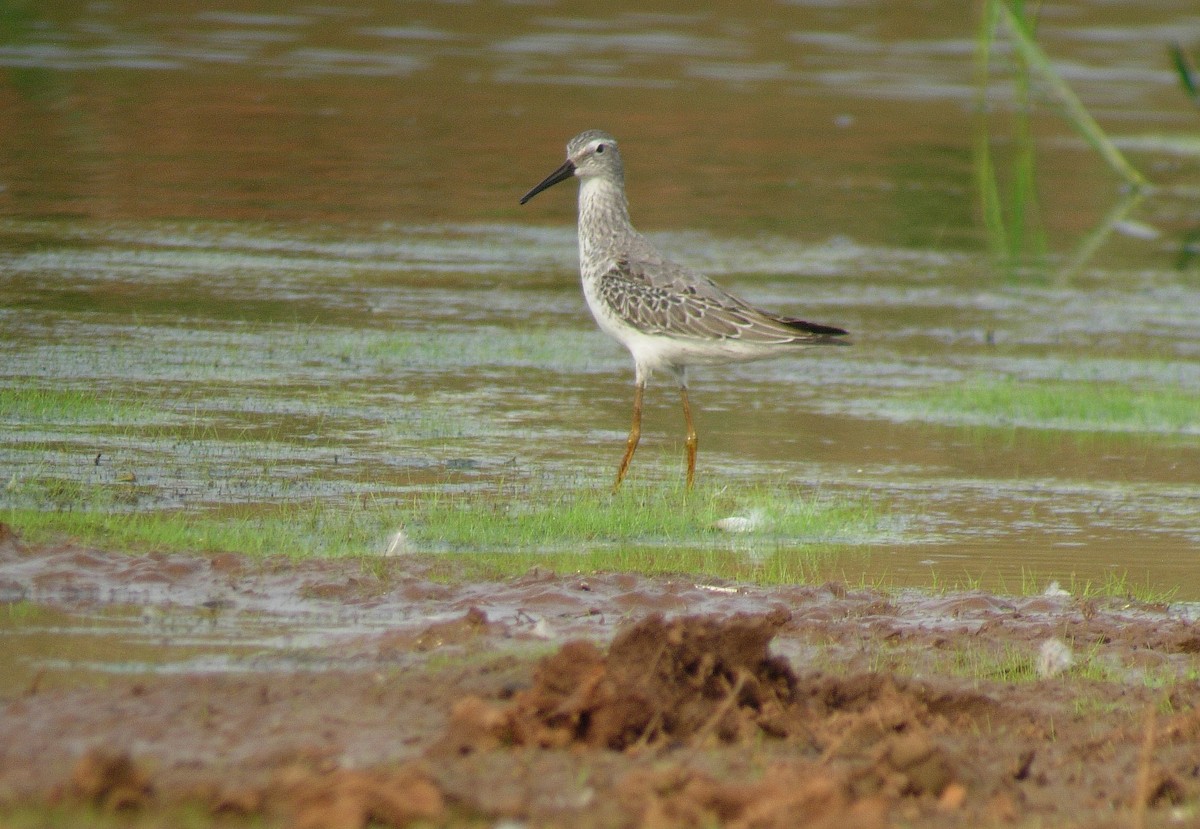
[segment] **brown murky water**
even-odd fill
[[[879,504],[886,528],[855,547],[867,578],[908,585],[969,579],[992,591],[1118,577],[1189,603],[1200,597],[1200,401],[1188,416],[1189,396],[1200,398],[1200,159],[1173,138],[1197,134],[1197,114],[1170,71],[1165,43],[1200,44],[1194,3],[1043,4],[1038,37],[1095,116],[1157,185],[1149,196],[1125,203],[1116,179],[1044,99],[1029,120],[1037,152],[1038,229],[1046,249],[1012,268],[996,264],[980,217],[973,154],[979,107],[972,4],[777,3],[749,14],[744,4],[540,4],[323,4],[270,13],[253,4],[98,3],[0,9],[0,486],[0,505],[68,505],[75,490],[118,491],[120,508],[148,509],[391,495],[443,486],[480,487],[499,478],[609,481],[627,425],[631,376],[628,357],[596,331],[582,303],[575,269],[573,196],[563,188],[520,208],[517,197],[559,163],[566,138],[587,127],[610,129],[622,139],[634,221],[668,252],[765,306],[851,329],[856,347],[766,363],[696,372],[692,395],[701,437],[700,476],[736,484],[783,480]],[[421,603],[351,611],[295,604],[292,575],[230,611],[224,586],[210,594],[116,590],[124,582],[179,586],[190,564],[171,577],[137,559],[119,574],[77,552],[8,566],[0,592],[11,608],[0,648],[20,668],[3,679],[6,692],[95,674],[279,671],[330,665],[331,634],[348,640],[406,623]],[[1058,416],[921,405],[1004,379],[1065,390],[1135,388],[1175,403],[1165,418]],[[653,387],[635,476],[677,478],[682,439],[673,389]],[[1002,69],[988,91],[993,141],[1001,159],[1014,155],[1014,87]],[[685,597],[634,609],[703,612],[758,609],[688,586]],[[92,593],[37,592],[91,566],[106,571]],[[522,587],[512,607],[490,608],[513,625],[531,600]],[[50,395],[46,410],[28,402],[31,389]],[[477,596],[437,610],[459,615]]]

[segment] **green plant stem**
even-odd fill
[[[1023,21],[1012,10],[1005,0],[992,0],[991,3],[1012,34],[1017,51],[1030,67],[1037,71],[1066,112],[1070,121],[1090,145],[1097,150],[1113,170],[1132,186],[1140,188],[1147,185],[1147,181],[1124,157],[1093,118],[1069,86],[1052,67],[1046,54],[1036,43]]]

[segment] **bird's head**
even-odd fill
[[[623,167],[616,139],[609,134],[599,130],[588,130],[572,138],[567,145],[567,160],[557,169],[522,197],[519,203],[524,204],[541,192],[571,177],[588,178],[606,178],[618,183],[623,181]]]

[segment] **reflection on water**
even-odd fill
[[[577,290],[573,199],[564,193],[522,208],[515,200],[560,158],[565,139],[589,126],[615,131],[624,143],[634,221],[666,251],[762,304],[851,328],[856,348],[696,373],[701,475],[798,480],[889,505],[898,529],[871,560],[899,582],[982,573],[1019,587],[1023,571],[1055,577],[1123,572],[1200,597],[1192,563],[1200,547],[1200,424],[1153,429],[1085,420],[1081,429],[994,413],[916,405],[946,389],[999,377],[1027,383],[1131,384],[1162,396],[1200,389],[1200,278],[1185,252],[1199,223],[1196,155],[1158,149],[1196,126],[1160,40],[1200,41],[1200,20],[1183,2],[1043,5],[1039,38],[1084,101],[1162,187],[1152,198],[1118,207],[1115,181],[1057,117],[1032,118],[1042,218],[1056,280],[997,278],[989,260],[971,172],[973,22],[967,3],[922,16],[887,4],[778,3],[752,15],[733,2],[700,13],[680,3],[650,15],[624,3],[321,5],[268,15],[251,6],[100,4],[43,11],[27,4],[0,11],[0,94],[10,128],[0,132],[0,413],[6,502],[22,503],[48,479],[114,487],[134,476],[139,507],[387,494],[445,479],[471,486],[504,475],[610,478],[628,417],[628,357],[594,329]],[[657,386],[649,393],[642,475],[675,476],[681,455],[674,393]],[[30,391],[101,396],[108,407],[31,409]]]

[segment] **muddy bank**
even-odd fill
[[[45,809],[74,816],[113,811],[154,822],[188,809],[221,822],[311,826],[490,825],[505,818],[534,826],[844,826],[935,825],[1175,826],[1198,819],[1200,740],[1200,636],[1184,609],[1058,596],[886,594],[840,586],[762,588],[626,575],[562,576],[536,572],[500,583],[450,584],[437,575],[446,562],[415,558],[376,563],[117,554],[71,546],[29,547],[7,532],[0,544],[0,593],[9,608],[2,646],[9,656],[0,717],[0,810]],[[1073,663],[1039,678],[1039,653],[1051,638],[1067,646]]]

